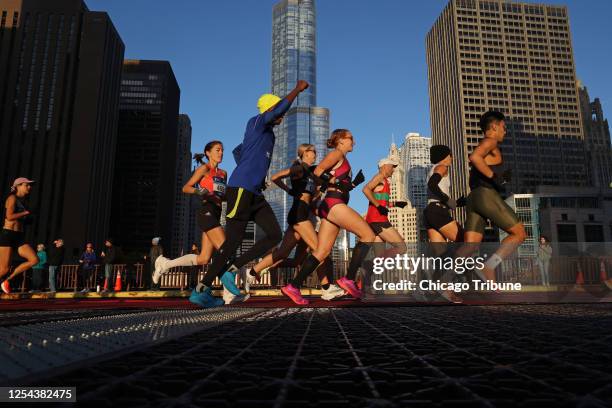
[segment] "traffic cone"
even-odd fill
[[[600,263],[600,281],[605,283],[607,280],[607,274],[605,264],[603,260]]]
[[[114,290],[116,292],[121,291],[122,287],[121,276],[121,272],[119,271],[117,271],[116,280]]]
[[[576,279],[576,285],[584,285],[584,275],[581,269],[579,267],[578,273]]]
[[[108,286],[109,282],[108,283],[108,278],[105,278],[104,283],[103,289],[106,291],[108,290]]]

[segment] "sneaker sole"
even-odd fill
[[[358,292],[356,292],[354,293],[352,289],[347,285],[346,287],[341,283],[338,281],[337,282],[338,286],[342,288],[344,290],[354,298],[356,299],[360,299],[362,297],[362,293]]]
[[[281,288],[281,292],[286,296],[290,298],[292,302],[293,302],[297,305],[304,306],[309,304],[309,301],[305,299],[302,298],[302,302],[299,302],[294,299],[293,296],[292,296],[283,289],[285,288]]]

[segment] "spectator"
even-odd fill
[[[157,258],[163,254],[163,247],[159,243],[161,239],[160,237],[156,237],[152,239],[152,245],[149,251],[148,259],[150,268],[149,273],[144,274],[145,280],[144,285],[146,289],[150,289],[152,276],[153,272],[155,269],[155,262]]]
[[[79,260],[79,264],[81,265],[81,269],[82,287],[81,293],[88,293],[89,291],[88,282],[91,276],[91,274],[95,269],[97,258],[92,243],[87,243],[85,252],[83,252]]]
[[[45,250],[45,245],[40,242],[37,246],[37,254],[39,261],[37,264],[32,267],[32,287],[29,293],[36,293],[41,291],[41,289],[43,278],[43,271],[46,267],[47,259],[47,254]]]
[[[54,245],[50,247],[49,251],[48,260],[47,262],[49,267],[49,290],[52,294],[56,292],[56,277],[57,271],[63,263],[65,250],[63,240],[60,238],[53,242]]]
[[[107,293],[111,290],[108,289],[113,287],[112,278],[112,274],[114,266],[117,260],[117,249],[114,245],[113,238],[108,238],[105,243],[106,250],[101,253],[101,257],[103,258],[102,262],[104,266],[104,288],[103,293]]]
[[[537,260],[539,267],[542,280],[542,284],[545,286],[550,286],[549,271],[550,262],[552,255],[553,250],[548,240],[545,236],[541,235],[540,237],[540,241],[537,253]]]
[[[199,273],[202,268],[202,266],[198,265],[192,265],[190,268],[188,287],[193,290],[199,281]],[[198,245],[196,243],[192,243],[191,253],[197,256],[201,253],[200,252]]]

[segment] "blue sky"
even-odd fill
[[[158,0],[85,0],[90,10],[108,11],[126,46],[125,58],[167,60],[171,63],[181,89],[181,112],[191,116],[193,131],[192,151],[201,151],[207,140],[223,139],[227,152],[223,168],[234,169],[230,151],[242,138],[246,121],[256,113],[256,101],[259,95],[270,90],[270,75],[272,8],[276,0],[176,0],[171,2]],[[403,0],[317,0],[318,62],[317,105],[331,109],[331,128],[350,128],[358,143],[350,159],[356,169],[363,168],[367,177],[373,175],[376,161],[387,154],[392,133],[399,145],[407,132],[418,132],[429,137],[430,125],[425,54],[425,35],[448,1],[444,0],[411,1]],[[609,74],[612,70],[612,24],[608,21],[612,13],[612,2],[608,0],[569,0],[550,3],[568,5],[577,72],[587,86],[592,97],[600,97],[606,116],[612,115],[612,82]],[[365,208],[366,199],[355,193],[354,204],[361,213]]]

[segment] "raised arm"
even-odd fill
[[[283,116],[289,109],[291,105],[297,96],[303,91],[309,87],[308,82],[299,79],[294,89],[271,109],[267,111],[262,114],[264,124],[269,124],[273,122]]]

